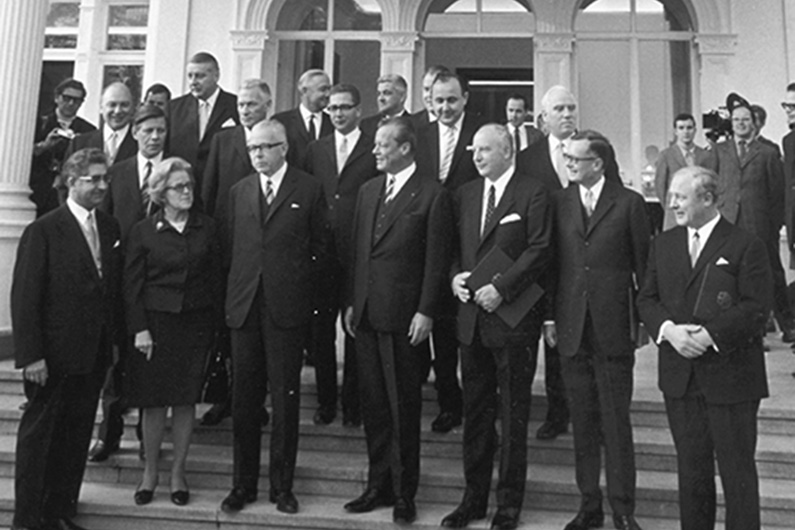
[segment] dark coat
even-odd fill
[[[664,210],[663,231],[676,226],[674,211],[667,207],[667,194],[674,174],[680,169],[687,166],[686,161],[679,146],[674,144],[663,150],[660,154],[656,163],[655,176],[655,186],[656,194]],[[717,161],[714,151],[694,146],[694,164],[717,172]]]
[[[305,164],[306,153],[309,145],[314,139],[310,138],[309,133],[300,112],[299,108],[296,108],[275,114],[272,118],[283,124],[286,130],[288,145],[287,162],[294,167],[303,167]],[[333,133],[334,129],[330,118],[325,112],[321,112],[322,120],[322,124],[315,124],[316,127],[320,127],[318,139],[322,138]]]
[[[444,187],[452,192],[465,183],[481,178],[474,164],[472,154],[465,149],[471,144],[476,131],[486,122],[479,116],[470,112],[466,112],[462,121],[460,134],[454,150],[452,159]],[[436,120],[418,131],[417,162],[420,170],[438,180],[440,162],[439,157],[439,124]]]
[[[104,151],[104,146],[103,130],[100,129],[77,135],[71,142],[64,157],[64,161],[68,159],[73,153],[81,149],[88,148],[97,148]],[[131,125],[127,133],[122,141],[119,145],[113,164],[117,164],[136,155],[138,151],[137,141],[133,138]]]

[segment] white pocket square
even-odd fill
[[[228,118],[221,126],[221,128],[225,128],[234,127],[236,126],[236,124],[232,118]]]
[[[721,257],[717,260],[716,265],[716,266],[729,265],[729,263],[725,258]]]
[[[121,247],[120,246],[120,240],[116,240],[113,246],[113,248]]]
[[[289,206],[293,209],[299,209],[300,207],[301,206],[297,203],[291,203],[291,206]]]
[[[521,220],[521,217],[516,213],[511,213],[505,217],[500,220],[499,223],[501,225]]]

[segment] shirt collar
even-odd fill
[[[442,131],[444,127],[445,130],[450,127],[456,128],[455,129],[457,134],[460,133],[462,124],[463,121],[465,116],[465,112],[463,112],[459,118],[452,126],[448,126],[440,122],[439,121],[439,126],[440,131]]]
[[[70,197],[67,197],[66,203],[69,209],[72,214],[78,221],[81,225],[85,225],[87,220],[89,216],[93,215],[93,210],[89,211],[80,205]]]
[[[715,217],[697,229],[688,226],[688,241],[692,240],[695,233],[698,232],[699,236],[700,247],[703,249],[710,236],[721,217],[719,213]]]
[[[489,188],[493,185],[495,188],[495,204],[498,204],[503,194],[515,171],[513,163],[507,170],[494,181],[484,178],[484,186],[483,193],[484,201],[487,197]]]
[[[119,129],[115,131],[111,129],[106,122],[103,126],[103,139],[106,144],[113,132],[118,133],[118,146],[120,146],[121,142],[127,136],[130,125],[129,123]]]
[[[549,148],[550,153],[554,153],[555,150],[559,144],[562,144],[564,147],[568,145],[568,142],[571,137],[570,136],[562,140],[558,138],[552,134],[548,134],[547,138],[548,142]]]
[[[268,177],[267,175],[260,173],[259,175],[260,179],[260,183],[263,194],[267,193],[266,192],[266,183],[267,179],[271,179],[271,184],[273,189],[274,197],[278,196],[278,191],[281,184],[285,175],[287,170],[288,164],[285,162],[280,169],[275,172],[272,176]]]
[[[343,138],[347,138],[348,142],[348,153],[352,150],[353,146],[355,146],[359,139],[361,135],[361,131],[358,126],[346,135],[341,134],[340,132],[335,129],[334,133],[335,137],[335,144],[337,145],[341,142]]]
[[[147,162],[151,162],[154,168],[158,163],[162,161],[163,157],[163,153],[162,151],[155,156],[151,158],[147,158],[142,155],[140,151],[136,154],[138,172],[139,184],[142,184],[146,173],[146,166]]]
[[[596,204],[597,204],[605,183],[605,178],[603,174],[599,179],[590,189],[593,195],[593,200],[594,208]],[[585,203],[585,196],[588,190],[585,186],[580,185],[579,188],[580,197],[583,204]]]
[[[299,106],[299,111],[305,124],[308,125],[309,120],[310,116],[315,116],[316,120],[315,127],[318,128],[321,126],[322,115],[322,111],[312,113],[302,102]]]
[[[204,100],[203,101],[207,103],[209,106],[210,112],[213,109],[219,95],[220,91],[220,87],[216,87],[215,91],[208,97]],[[200,98],[196,98],[199,99],[200,101]]]
[[[395,197],[400,190],[409,179],[416,171],[416,162],[412,162],[409,166],[395,174],[387,174],[387,179],[390,177],[394,177],[395,181],[395,185],[392,193],[392,197]]]

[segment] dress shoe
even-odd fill
[[[119,440],[118,439],[113,442],[106,442],[102,440],[97,440],[89,451],[88,460],[92,462],[102,462],[107,460],[111,454],[119,450],[120,446]]]
[[[51,524],[46,527],[46,528],[54,530],[87,530],[86,528],[77,524],[69,518],[61,518],[56,520]]]
[[[279,491],[271,490],[269,498],[271,503],[275,503],[277,510],[284,513],[293,514],[298,513],[298,500],[291,491]]]
[[[789,328],[782,331],[782,335],[781,339],[783,343],[795,343],[795,328]]]
[[[317,410],[314,416],[313,420],[316,425],[327,425],[333,422],[336,417],[336,407],[322,406],[317,409]]]
[[[261,410],[261,415],[260,417],[261,421],[261,425],[264,427],[268,425],[270,421],[270,415],[267,409],[268,408],[263,407]]]
[[[587,511],[581,510],[572,521],[567,524],[564,530],[587,530],[593,528],[601,528],[604,523],[604,515],[601,509],[597,511]]]
[[[446,433],[459,426],[462,424],[462,419],[460,414],[455,414],[451,412],[441,412],[433,421],[431,425],[432,431],[438,433]]]
[[[464,501],[452,512],[443,518],[441,522],[441,527],[452,528],[464,528],[472,521],[485,519],[486,515],[486,506],[484,502],[482,505],[476,505],[475,503]]]
[[[222,502],[221,507],[222,511],[226,513],[235,513],[241,511],[246,504],[253,503],[257,498],[257,491],[248,490],[246,487],[236,486]]]
[[[554,423],[546,420],[539,428],[536,433],[536,438],[539,440],[551,440],[557,438],[561,434],[568,432],[568,424]]]
[[[219,424],[224,419],[231,416],[231,406],[227,403],[222,403],[218,404],[215,404],[203,414],[200,424],[203,426],[214,426]]]
[[[367,488],[361,496],[345,504],[344,509],[350,513],[363,513],[370,512],[379,507],[392,506],[396,503],[393,495],[385,493],[375,488]]]
[[[613,519],[614,525],[617,530],[641,530],[641,528],[635,519],[633,515],[613,515]]]
[[[190,495],[189,491],[185,490],[179,490],[171,493],[170,497],[173,504],[180,506],[184,506],[188,504],[190,499]]]
[[[144,489],[137,489],[134,494],[134,500],[135,504],[140,506],[148,504],[152,502],[154,495],[154,490]]]
[[[399,497],[396,502],[393,511],[393,522],[400,524],[412,524],[416,519],[416,506],[414,500],[404,497]]]
[[[519,510],[515,508],[499,508],[497,511],[491,522],[491,530],[515,530],[518,526],[519,514]]]

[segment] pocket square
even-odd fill
[[[500,219],[499,224],[501,225],[521,220],[521,217],[516,213],[512,213]]]
[[[301,206],[297,203],[291,203],[291,206],[289,206],[293,209],[299,209],[300,207]]]
[[[113,248],[117,248],[120,247],[120,240],[116,240],[113,246]]]
[[[221,126],[221,128],[225,128],[234,127],[236,126],[236,124],[232,118],[228,118]]]
[[[716,266],[729,265],[729,263],[725,258],[721,257],[717,260],[716,265]]]

